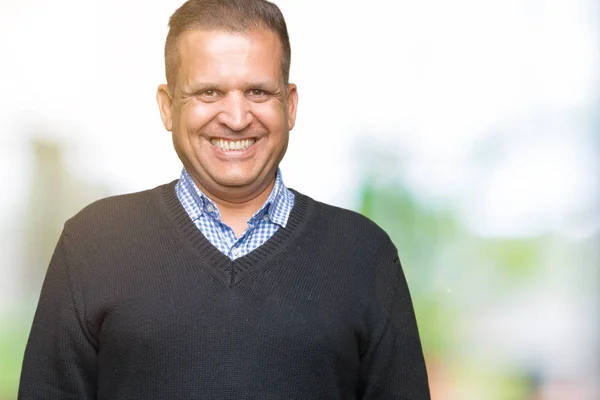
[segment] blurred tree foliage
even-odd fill
[[[16,398],[18,383],[23,355],[40,289],[51,256],[65,221],[90,202],[106,196],[108,192],[104,186],[92,180],[81,180],[67,165],[65,158],[66,145],[62,142],[47,140],[34,135],[30,145],[31,165],[26,179],[29,185],[28,194],[20,213],[20,217],[14,231],[18,232],[16,241],[21,252],[17,266],[22,272],[23,281],[17,283],[24,288],[19,303],[20,307],[7,315],[0,315],[0,400]]]
[[[377,185],[371,182],[366,182],[361,192],[362,196],[359,212],[376,222],[385,230],[398,248],[404,271],[409,283],[424,349],[429,357],[436,358],[449,348],[451,343],[454,311],[452,305],[442,302],[438,293],[440,288],[435,286],[439,276],[439,269],[444,268],[444,264],[439,262],[440,257],[451,249],[457,237],[457,225],[450,212],[426,210],[409,191],[400,185],[393,187]]]
[[[449,380],[456,383],[462,380],[474,390],[479,387],[475,378],[484,372],[467,366],[475,361],[466,359],[462,352],[468,345],[463,338],[465,319],[482,311],[487,303],[502,302],[506,295],[516,288],[526,287],[541,274],[541,266],[548,256],[546,249],[548,245],[548,238],[507,239],[503,238],[482,238],[471,233],[461,222],[456,213],[449,205],[445,208],[428,206],[400,182],[389,184],[377,179],[367,179],[361,190],[359,212],[373,220],[387,232],[397,247],[412,296],[425,355],[432,375],[442,369],[442,375],[455,375]],[[514,383],[525,381],[525,376],[493,376],[481,383],[481,393],[485,393],[486,399],[511,399],[524,398],[528,390],[526,385]]]

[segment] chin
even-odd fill
[[[237,187],[246,186],[252,184],[257,178],[241,175],[234,174],[236,175],[227,175],[223,176],[215,177],[215,182],[221,186],[230,187]]]

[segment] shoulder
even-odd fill
[[[175,181],[152,189],[132,193],[112,196],[98,200],[90,204],[77,213],[65,223],[65,233],[71,236],[86,236],[98,234],[105,232],[120,232],[124,230],[130,230],[156,222],[160,207],[161,198],[164,192],[170,189],[174,190]]]
[[[387,233],[373,221],[360,213],[347,209],[313,200],[308,198],[313,206],[313,211],[310,223],[309,231],[313,232],[327,242],[331,246],[355,253],[378,255],[384,253],[393,257],[397,254],[396,248]]]
[[[348,286],[348,293],[354,293],[365,298],[376,299],[374,304],[386,304],[391,289],[402,272],[397,249],[388,234],[372,220],[357,212],[316,201],[307,198],[312,210],[305,233],[303,246],[301,250],[320,260],[320,266],[327,279],[335,277],[334,281],[338,284],[345,281]]]
[[[389,241],[389,237],[385,231],[373,221],[367,217],[355,211],[315,201],[316,209],[319,218],[326,222],[331,229],[335,229],[340,234],[348,233],[352,236],[363,235],[368,235],[377,241]]]

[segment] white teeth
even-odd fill
[[[256,140],[254,139],[248,139],[237,141],[229,141],[221,139],[215,139],[217,138],[211,140],[211,144],[223,151],[241,151],[245,150],[254,144]]]

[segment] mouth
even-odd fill
[[[242,151],[246,150],[252,146],[256,142],[256,138],[252,138],[240,140],[228,140],[217,138],[210,139],[210,143],[218,149],[225,152],[229,152]]]

